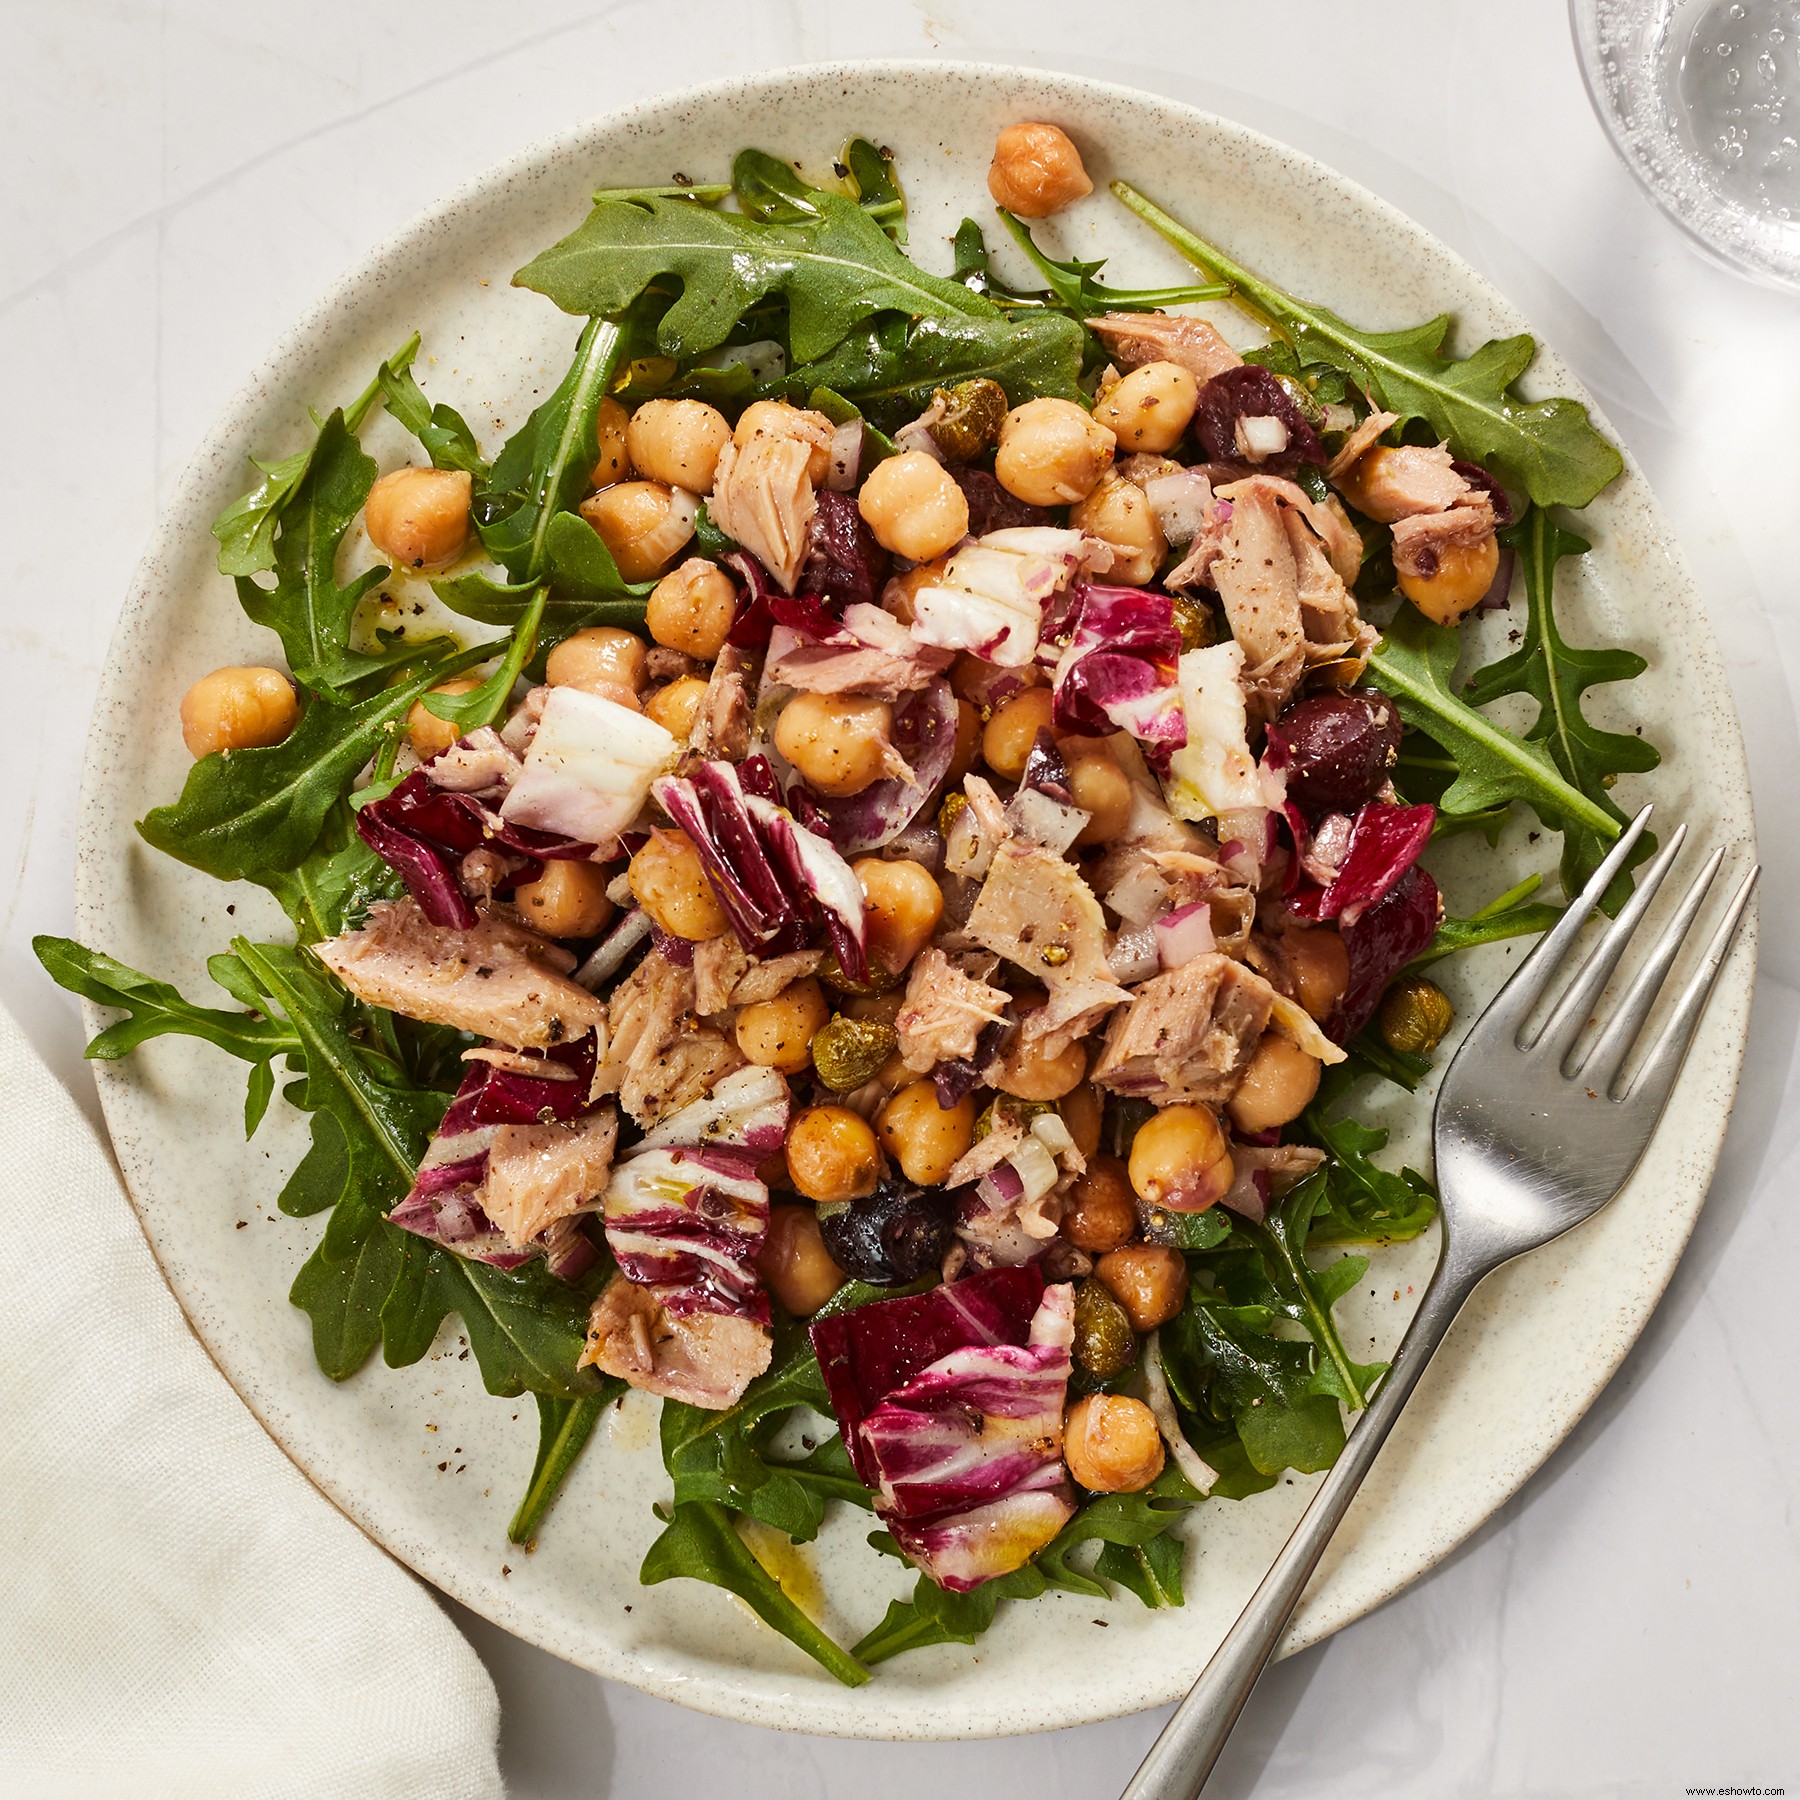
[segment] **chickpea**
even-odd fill
[[[1280,954],[1296,998],[1305,1011],[1316,1020],[1326,1020],[1349,985],[1348,953],[1340,934],[1329,926],[1288,929],[1279,938]]]
[[[1126,587],[1146,585],[1154,579],[1167,553],[1167,541],[1142,489],[1120,476],[1109,472],[1085,499],[1070,512],[1070,525],[1105,542],[1115,554],[1105,580]]]
[[[1196,410],[1198,386],[1195,376],[1177,363],[1161,361],[1146,364],[1129,372],[1111,388],[1095,407],[1094,417],[1114,433],[1120,445],[1128,450],[1159,453],[1169,450],[1182,438]]]
[[[946,553],[968,533],[969,511],[965,495],[941,464],[922,452],[911,450],[878,463],[861,486],[857,508],[880,544],[909,560],[924,562]]]
[[[732,436],[738,450],[744,450],[757,435],[765,434],[804,441],[809,447],[808,478],[816,489],[824,484],[830,472],[830,451],[834,428],[822,413],[796,407],[786,402],[765,400],[754,402],[741,414]]]
[[[207,674],[189,688],[181,701],[179,716],[183,738],[190,753],[197,759],[217,751],[271,746],[286,739],[298,721],[300,708],[293,682],[280,670],[257,666],[227,666]]]
[[[647,603],[646,626],[654,641],[707,662],[716,658],[725,644],[737,612],[737,588],[728,573],[703,557],[690,557],[658,582]]]
[[[1235,1178],[1229,1147],[1216,1113],[1202,1104],[1177,1104],[1161,1109],[1139,1129],[1130,1149],[1129,1172],[1132,1187],[1143,1201],[1177,1211],[1201,1211],[1218,1201]]]
[[[940,1107],[934,1082],[926,1077],[909,1082],[890,1097],[878,1115],[877,1126],[883,1147],[898,1162],[908,1181],[927,1186],[937,1185],[973,1143],[976,1112],[973,1096],[966,1096],[949,1110]]]
[[[462,551],[469,536],[472,477],[468,472],[404,467],[376,480],[365,503],[365,529],[372,545],[395,566],[403,568],[435,568],[453,561]]]
[[[1135,798],[1131,782],[1100,740],[1077,740],[1065,744],[1071,797],[1075,805],[1093,816],[1074,841],[1078,848],[1107,843],[1123,831],[1134,810]]]
[[[682,831],[656,829],[631,860],[628,875],[632,895],[657,926],[667,934],[699,942],[723,936],[729,924],[707,879],[693,842]]]
[[[589,938],[601,932],[611,920],[615,909],[605,893],[610,879],[608,872],[595,863],[565,860],[546,861],[538,880],[515,887],[513,901],[529,925],[550,938]]]
[[[1076,1148],[1084,1159],[1091,1161],[1098,1151],[1103,1119],[1103,1105],[1100,1093],[1090,1084],[1082,1083],[1059,1101],[1057,1110],[1075,1142]]]
[[[1441,625],[1454,625],[1482,599],[1494,582],[1499,562],[1499,549],[1496,537],[1491,533],[1475,544],[1450,544],[1437,551],[1436,569],[1429,576],[1397,570],[1396,581],[1401,592],[1428,618]]]
[[[1098,1256],[1117,1249],[1135,1235],[1139,1224],[1136,1203],[1124,1164],[1112,1156],[1092,1156],[1086,1170],[1072,1185],[1060,1228],[1061,1234],[1078,1248]]]
[[[585,628],[554,646],[546,660],[546,681],[551,686],[572,686],[616,701],[620,690],[634,697],[644,682],[647,650],[643,640],[630,631],[608,626]]]
[[[942,785],[947,791],[959,789],[964,778],[973,768],[980,749],[983,728],[979,710],[967,700],[957,699],[957,721],[951,762]]]
[[[589,480],[595,489],[605,488],[628,478],[632,470],[627,447],[627,432],[629,417],[625,408],[618,400],[609,396],[601,400],[596,419],[596,432],[599,455]]]
[[[1019,781],[1038,733],[1051,727],[1052,691],[1049,687],[1028,687],[1013,695],[996,710],[985,726],[982,735],[982,756],[989,767],[1004,779]]]
[[[581,503],[579,511],[606,544],[624,580],[636,582],[659,575],[693,535],[694,509],[690,498],[678,506],[672,489],[657,483],[632,479],[602,490]]]
[[[814,1314],[847,1279],[825,1247],[814,1208],[801,1205],[772,1206],[768,1231],[754,1263],[765,1285],[789,1314],[800,1319]]]
[[[1046,1055],[1041,1042],[1028,1044],[1022,1027],[1008,1039],[992,1081],[1000,1091],[1026,1101],[1054,1101],[1068,1094],[1083,1080],[1087,1072],[1087,1053],[1081,1042],[1072,1043],[1053,1055]]]
[[[1115,1295],[1138,1333],[1147,1333],[1178,1315],[1185,1303],[1189,1285],[1188,1267],[1181,1252],[1168,1246],[1146,1243],[1122,1245],[1100,1257],[1095,1266],[1095,1275]]]
[[[1322,1064],[1281,1034],[1267,1031],[1259,1042],[1227,1107],[1232,1122],[1242,1134],[1256,1134],[1289,1123],[1301,1114],[1316,1094],[1322,1074]]]
[[[892,708],[887,702],[853,696],[800,693],[787,703],[777,722],[774,734],[775,747],[814,790],[829,797],[847,797],[861,792],[886,773],[893,717]]]
[[[696,399],[651,399],[640,405],[630,418],[625,441],[631,466],[647,479],[698,494],[711,491],[719,454],[732,435],[730,424],[716,408]]]
[[[988,191],[997,204],[1025,219],[1045,218],[1093,191],[1076,146],[1061,128],[1044,122],[1022,122],[1004,127],[998,135],[988,177]]]
[[[421,761],[429,760],[451,747],[459,738],[459,729],[453,722],[439,718],[420,701],[415,703],[407,715],[407,732],[410,746]],[[460,696],[472,692],[480,684],[473,678],[456,678],[429,690],[435,695]]]
[[[1063,1454],[1074,1480],[1091,1493],[1137,1492],[1149,1486],[1162,1473],[1165,1452],[1154,1414],[1144,1402],[1124,1395],[1097,1392],[1079,1399],[1064,1418]]]
[[[1002,423],[994,472],[1008,492],[1032,505],[1054,506],[1078,502],[1091,493],[1112,462],[1116,442],[1113,433],[1075,402],[1039,397],[1013,409]]]
[[[742,1007],[737,1014],[735,1029],[738,1048],[751,1063],[772,1068],[785,1075],[797,1075],[809,1065],[811,1040],[826,1023],[831,1012],[820,983],[810,975],[794,982],[771,999]],[[789,1162],[793,1167],[793,1148],[789,1143]]]
[[[851,865],[863,890],[869,952],[890,975],[904,971],[931,937],[943,915],[945,901],[935,879],[924,866],[912,860],[867,857]]]
[[[806,1108],[795,1117],[786,1146],[787,1167],[795,1190],[807,1198],[820,1203],[843,1202],[870,1194],[880,1181],[881,1155],[874,1130],[859,1114],[842,1105],[820,1105]]]
[[[942,583],[949,562],[945,556],[918,563],[913,567],[891,578],[884,588],[881,598],[883,606],[903,624],[910,627],[916,619],[916,597],[923,589]]]
[[[685,742],[691,733],[708,689],[708,683],[699,677],[683,676],[656,691],[644,705],[644,714],[680,741]]]

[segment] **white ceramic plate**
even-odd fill
[[[79,914],[83,939],[202,995],[205,957],[235,931],[279,935],[280,918],[258,889],[221,887],[146,849],[131,822],[178,790],[188,763],[173,724],[182,690],[205,669],[271,654],[215,570],[208,521],[245,485],[245,454],[292,448],[311,406],[350,396],[414,328],[425,333],[424,387],[463,410],[490,449],[563,371],[576,327],[538,297],[508,288],[510,272],[581,219],[593,186],[719,178],[744,143],[824,166],[851,133],[896,149],[920,260],[947,268],[949,235],[966,212],[994,225],[983,178],[997,128],[1020,117],[1060,121],[1080,142],[1099,191],[1043,234],[1072,253],[1111,255],[1115,281],[1173,282],[1182,266],[1104,192],[1122,174],[1255,268],[1369,326],[1400,326],[1449,309],[1464,346],[1525,323],[1461,261],[1389,206],[1309,159],[1231,124],[1138,92],[1040,73],[962,65],[863,64],[787,71],[656,100],[520,154],[379,248],[280,343],[212,431],[169,505],[123,609],[94,726],[80,823]],[[1186,1610],[1162,1614],[1065,1595],[1009,1606],[982,1642],[902,1656],[860,1692],[845,1691],[720,1591],[685,1581],[643,1590],[635,1579],[666,1485],[654,1447],[654,1404],[636,1395],[597,1433],[532,1556],[507,1546],[504,1530],[534,1456],[532,1405],[488,1398],[453,1331],[414,1369],[371,1368],[337,1388],[313,1367],[306,1320],[285,1295],[322,1222],[277,1219],[272,1197],[304,1145],[299,1119],[281,1112],[246,1146],[238,1065],[186,1040],[161,1040],[100,1076],[112,1136],[146,1232],[191,1321],[229,1379],[301,1468],[371,1535],[424,1576],[504,1627],[598,1672],[710,1712],[794,1729],[876,1737],[963,1737],[1072,1725],[1163,1703],[1185,1689],[1240,1608],[1312,1490],[1298,1477],[1247,1503],[1210,1502],[1191,1516]],[[1374,1606],[1438,1561],[1516,1491],[1592,1402],[1645,1322],[1687,1240],[1714,1165],[1737,1076],[1755,957],[1746,930],[1654,1148],[1632,1187],[1599,1220],[1488,1284],[1438,1359],[1376,1468],[1295,1622],[1292,1647],[1320,1638]],[[1707,839],[1748,851],[1752,824],[1744,755],[1717,648],[1667,529],[1633,468],[1584,516],[1597,548],[1562,584],[1565,628],[1576,641],[1630,644],[1650,658],[1650,672],[1623,694],[1597,696],[1596,716],[1645,723],[1667,761],[1643,787]],[[849,1644],[911,1580],[864,1545],[868,1517],[841,1507],[818,1544],[783,1564],[797,1598]],[[1383,1254],[1349,1307],[1348,1339],[1385,1354],[1404,1328],[1435,1257],[1435,1236]],[[1444,871],[1452,904],[1466,912],[1544,859],[1521,825],[1496,859],[1479,846]],[[1460,999],[1492,992],[1511,946],[1455,971]],[[1548,348],[1529,377],[1533,392],[1581,393]],[[380,421],[365,436],[386,467],[408,458],[398,431]],[[1422,1146],[1426,1101],[1383,1107]]]

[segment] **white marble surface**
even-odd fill
[[[28,938],[69,927],[73,801],[87,713],[120,596],[162,493],[252,359],[355,254],[437,195],[533,136],[670,85],[789,62],[884,53],[1036,63],[1131,82],[1232,115],[1325,158],[1430,225],[1508,293],[1572,359],[1656,484],[1709,600],[1744,714],[1769,872],[1759,1008],[1724,1165],[1693,1245],[1651,1327],[1599,1405],[1528,1490],[1446,1565],[1377,1615],[1270,1674],[1214,1782],[1221,1795],[1406,1799],[1675,1796],[1710,1784],[1800,1790],[1800,1558],[1793,1320],[1800,959],[1786,940],[1799,820],[1793,422],[1800,417],[1800,300],[1755,290],[1701,264],[1638,196],[1590,118],[1555,0],[1445,7],[1428,0],[1307,1],[1232,10],[1207,0],[1154,16],[1074,4],[794,0],[360,4],[251,9],[214,0],[0,0],[0,370],[4,371],[0,657],[12,766],[0,792],[0,994],[90,1109],[74,1007],[39,974]],[[1076,1797],[1115,1792],[1161,1721],[1156,1714],[1017,1743],[882,1746],[806,1739],[709,1721],[593,1679],[456,1612],[499,1684],[511,1791],[530,1800],[718,1787],[741,1799],[943,1791]]]

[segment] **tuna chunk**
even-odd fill
[[[650,1290],[616,1274],[592,1306],[586,1349],[581,1360],[650,1393],[714,1411],[732,1406],[771,1360],[772,1338],[769,1327],[741,1315],[703,1311],[671,1316]]]
[[[753,708],[749,694],[753,659],[739,647],[726,643],[714,665],[689,737],[689,748],[701,754],[736,760],[744,757],[749,749]]]
[[[617,1119],[610,1105],[570,1121],[496,1127],[490,1147],[486,1180],[481,1199],[483,1210],[513,1246],[522,1248],[553,1224],[590,1206],[604,1194],[617,1134]]]
[[[1243,683],[1252,716],[1265,721],[1274,717],[1288,701],[1306,666],[1304,633],[1295,561],[1282,521],[1280,503],[1267,489],[1244,484],[1221,538],[1220,553],[1211,571],[1234,637],[1245,655]]]
[[[1406,446],[1387,451],[1374,469],[1364,465],[1350,472],[1348,490],[1357,508],[1379,522],[1391,524],[1413,515],[1442,511],[1457,505],[1471,486],[1455,468],[1448,446]]]
[[[411,898],[374,905],[365,926],[315,946],[317,955],[352,994],[365,1001],[426,1022],[452,1026],[515,1048],[547,1049],[605,1027],[607,1010],[601,1001],[568,978],[575,957],[499,912],[482,908],[477,925],[465,931],[431,925]]]
[[[1256,473],[1216,487],[1216,499],[1233,503],[1252,495],[1262,495],[1300,513],[1321,542],[1334,570],[1347,585],[1354,582],[1361,568],[1362,540],[1336,494],[1320,503],[1292,480],[1265,473]]]
[[[1219,953],[1207,953],[1138,987],[1129,1007],[1115,1016],[1091,1078],[1096,1085],[1165,1104],[1179,1102],[1221,1103],[1231,1096],[1267,1025],[1273,1001],[1272,987],[1248,968]]]
[[[1372,412],[1350,432],[1325,469],[1326,480],[1335,482],[1356,464],[1390,426],[1397,422],[1397,415],[1378,410]]]
[[[743,450],[729,442],[720,453],[708,511],[719,527],[757,558],[785,593],[792,594],[805,561],[808,545],[808,528],[817,503],[808,471],[813,445],[797,437],[757,431]]]
[[[617,1092],[625,1111],[642,1126],[702,1096],[721,1077],[742,1065],[742,1055],[718,1032],[698,1023],[695,970],[674,964],[654,950],[615,988],[608,1006],[609,1040],[607,1053],[595,1071],[593,1095]]]
[[[1495,534],[1496,520],[1491,501],[1485,493],[1470,493],[1463,502],[1443,512],[1413,515],[1397,521],[1393,528],[1392,554],[1396,572],[1427,580],[1437,573],[1442,552],[1452,548],[1474,548]]]
[[[1006,1017],[1007,993],[967,974],[937,947],[927,947],[915,960],[909,978],[904,1003],[895,1021],[900,1053],[910,1071],[927,1074],[940,1063],[973,1058],[982,1029]]]
[[[1284,509],[1283,522],[1295,563],[1297,587],[1309,666],[1351,657],[1366,657],[1379,635],[1361,619],[1355,599],[1333,567],[1318,538],[1297,510]]]
[[[1212,325],[1198,318],[1160,314],[1106,314],[1088,321],[1089,328],[1099,337],[1118,364],[1128,370],[1156,361],[1173,362],[1192,373],[1201,384],[1244,360]]]
[[[1034,1040],[1044,1042],[1050,1055],[1090,1028],[1109,1008],[1131,997],[1116,981],[1105,952],[1106,926],[1100,904],[1077,868],[1042,846],[1015,839],[1001,845],[967,922],[966,937],[1045,982],[1050,1002],[1033,1015]]]

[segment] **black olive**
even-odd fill
[[[1402,727],[1396,706],[1384,693],[1353,688],[1342,693],[1314,695],[1293,705],[1268,727],[1268,743],[1286,752],[1285,771],[1288,797],[1311,822],[1331,813],[1352,813],[1378,793],[1387,782],[1398,751]]]
[[[900,1285],[939,1268],[953,1235],[953,1206],[947,1193],[887,1178],[869,1196],[838,1205],[820,1205],[817,1216],[823,1242],[832,1257],[849,1276],[876,1285]]]

